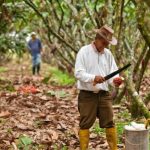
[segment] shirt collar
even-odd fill
[[[93,47],[94,51],[100,54],[104,54],[105,53],[105,49],[104,47],[104,51],[100,52],[96,49],[96,47],[94,43],[94,41],[92,41],[91,46],[92,44],[92,49]]]

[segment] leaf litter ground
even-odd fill
[[[79,115],[77,107],[77,91],[74,86],[70,87],[58,86],[53,86],[49,84],[42,83],[43,77],[32,77],[29,69],[29,65],[25,64],[23,68],[16,64],[12,66],[8,66],[7,72],[1,73],[1,77],[0,84],[1,82],[0,97],[0,150],[26,149],[31,150],[79,150],[78,128],[79,120]],[[108,150],[108,146],[104,134],[99,134],[96,129],[91,129],[90,142],[89,146],[91,150]],[[120,108],[118,106],[115,112],[119,112]],[[120,135],[120,139],[122,139],[122,135]]]

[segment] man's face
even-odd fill
[[[95,39],[95,42],[94,42],[97,50],[100,52],[103,52],[104,51],[104,47],[105,48],[109,45],[109,41],[108,43],[105,39],[101,38],[99,39]]]
[[[34,35],[31,35],[32,39],[36,39],[36,35],[32,34]]]

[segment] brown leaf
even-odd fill
[[[43,113],[39,113],[39,117],[41,118],[45,118],[46,116],[47,115]]]
[[[97,134],[95,133],[91,133],[90,136],[91,139],[93,139],[97,137]]]
[[[36,107],[34,103],[28,101],[26,102],[22,102],[23,105],[27,107],[32,108]]]
[[[13,141],[12,143],[14,150],[18,150],[18,149],[15,143]]]
[[[47,132],[51,137],[53,140],[57,140],[58,139],[58,135],[57,131],[53,130],[48,130]]]
[[[27,131],[28,130],[32,130],[34,129],[30,128],[27,126],[23,124],[18,124],[15,126],[19,129]]]
[[[46,95],[44,95],[39,98],[42,100],[47,101],[48,99]]]
[[[107,150],[108,149],[108,145],[106,141],[105,143],[100,146],[102,149],[106,149]]]
[[[79,129],[74,127],[73,130],[77,138],[80,137],[78,135]]]
[[[12,114],[8,111],[3,111],[0,113],[0,117],[8,117]]]

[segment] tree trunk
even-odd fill
[[[141,117],[142,116],[146,118],[150,118],[150,113],[148,109],[145,105],[143,101],[142,100],[142,99],[137,92],[134,86],[134,83],[130,80],[128,80],[127,83],[127,87],[128,93],[129,93],[132,100],[131,101],[132,104],[131,109],[131,113],[133,118]]]

